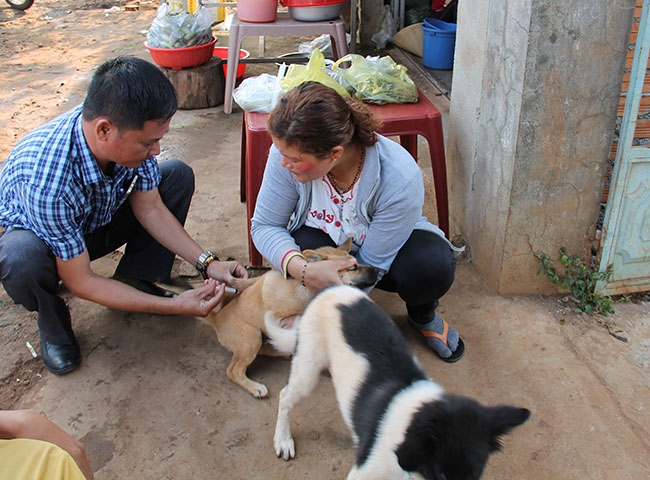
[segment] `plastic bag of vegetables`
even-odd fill
[[[332,70],[339,82],[344,86],[351,96],[367,103],[377,104],[396,103],[417,103],[418,95],[417,87],[412,79],[408,76],[406,67],[397,63],[389,56],[379,57],[363,56],[355,54],[349,54],[334,62]],[[345,68],[341,65],[349,62],[349,66]]]
[[[173,10],[169,4],[163,3],[158,8],[157,15],[147,33],[147,45],[156,48],[180,48],[201,45],[213,41],[211,12],[204,6],[200,6],[195,13],[188,13],[183,11]]]

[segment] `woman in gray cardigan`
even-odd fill
[[[450,327],[435,311],[440,298],[448,291],[454,280],[457,249],[445,237],[443,232],[423,216],[424,188],[420,169],[409,153],[395,142],[374,132],[380,124],[362,102],[340,96],[335,90],[315,82],[305,82],[285,94],[269,117],[268,126],[273,141],[252,221],[251,235],[258,250],[273,266],[316,292],[340,282],[337,270],[347,267],[334,260],[307,264],[300,251],[326,245],[339,246],[352,236],[353,242],[352,253],[361,264],[371,265],[381,270],[377,288],[397,293],[405,301],[410,323],[422,333],[431,348],[446,362],[455,362],[464,354],[464,345],[456,330]]]

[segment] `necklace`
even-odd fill
[[[328,171],[327,176],[333,186],[339,194],[344,194],[350,191],[354,186],[358,180],[360,176],[362,169],[365,157],[365,148],[362,147],[360,157],[354,177],[351,183],[345,188],[340,187],[332,173]]]

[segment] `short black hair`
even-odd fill
[[[145,60],[130,56],[119,56],[103,63],[97,68],[90,83],[83,106],[83,119],[89,121],[101,116],[107,116],[120,131],[143,129],[145,121],[156,120],[168,120],[175,114],[178,107],[176,92],[173,85],[157,66]]]

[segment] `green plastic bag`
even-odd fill
[[[314,49],[310,55],[309,61],[306,65],[298,64],[291,64],[284,75],[280,80],[280,86],[285,93],[293,88],[307,81],[316,81],[334,89],[342,96],[349,97],[350,95],[346,89],[331,76],[327,72],[324,54],[318,49]]]
[[[365,57],[355,54],[348,54],[334,63],[332,70],[339,81],[348,91],[351,96],[367,103],[377,104],[396,103],[415,103],[418,99],[418,93],[416,85],[408,75],[406,67],[396,63],[390,56],[378,57]],[[350,65],[346,68],[340,66],[348,61]]]

